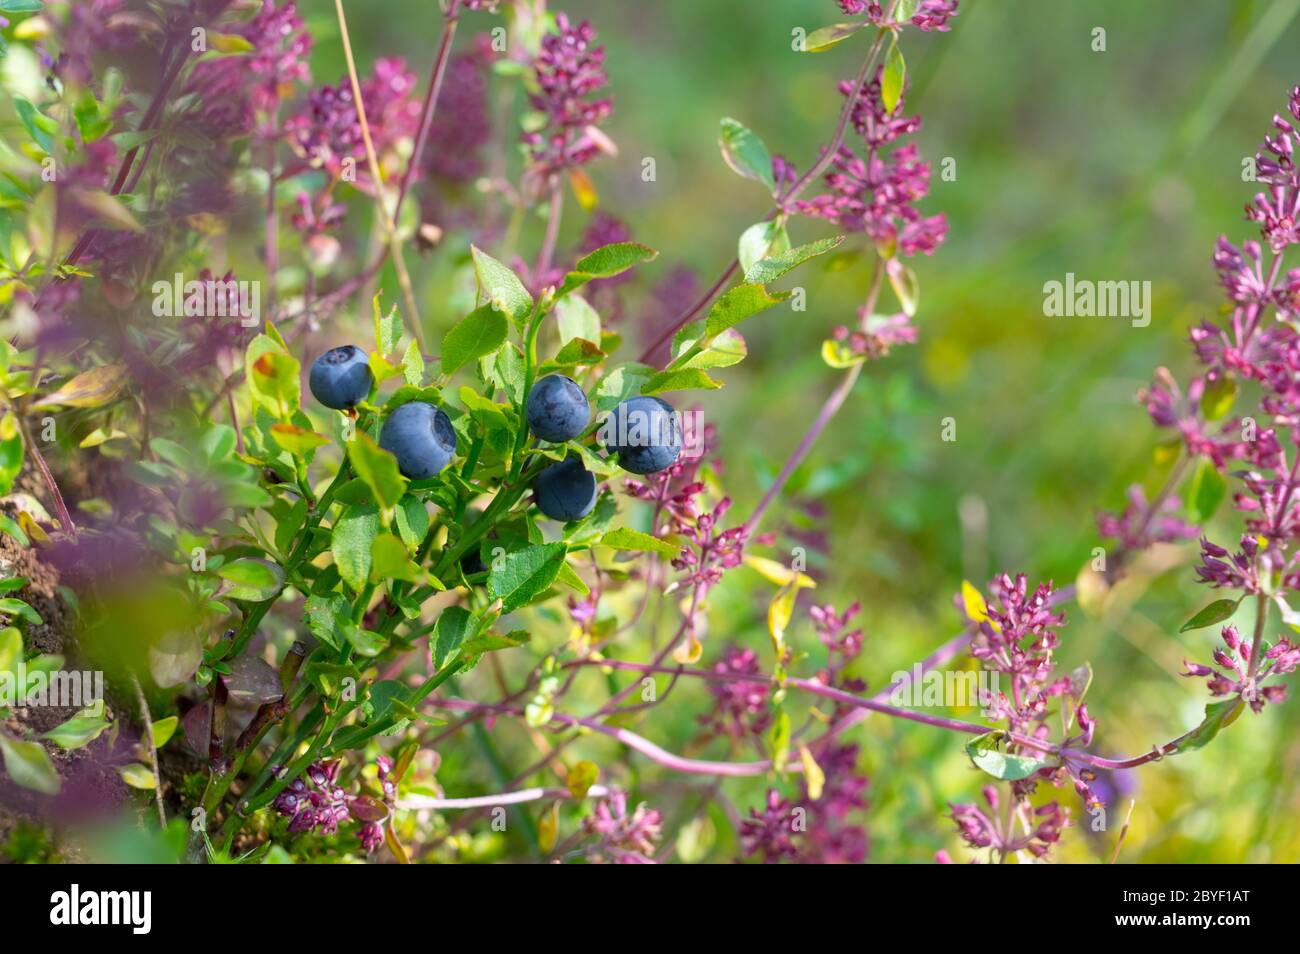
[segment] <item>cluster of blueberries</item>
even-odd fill
[[[682,450],[682,436],[673,406],[656,397],[635,396],[617,405],[603,425],[605,447],[626,471],[642,475],[662,471],[673,464]],[[385,419],[378,444],[395,455],[401,473],[411,479],[434,477],[452,461],[458,442],[449,416],[440,408],[427,402],[411,401],[397,406]],[[580,437],[590,424],[591,410],[586,395],[573,379],[553,373],[538,380],[527,394],[525,412],[529,429],[538,439],[559,444]],[[339,411],[353,408],[368,396],[374,383],[367,352],[351,344],[329,350],[314,361],[309,376],[309,389],[320,404]],[[578,457],[569,457],[540,471],[533,483],[534,498],[542,514],[559,521],[578,520],[592,511],[597,497],[597,481]]]

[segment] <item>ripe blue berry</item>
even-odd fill
[[[526,416],[529,427],[533,434],[542,440],[559,443],[578,437],[585,429],[590,420],[590,408],[585,394],[575,381],[563,375],[553,374],[542,378],[535,383],[529,393],[526,404]]]
[[[597,496],[597,482],[595,476],[585,469],[580,459],[573,456],[550,466],[538,474],[533,483],[534,496],[539,508],[546,516],[559,521],[567,522],[581,519],[593,510]]]
[[[682,447],[682,439],[675,412],[671,405],[657,397],[637,396],[621,403],[612,411],[602,427],[602,439],[609,453],[617,453],[620,466],[630,472],[643,475],[658,472],[672,465],[680,454]]]
[[[439,408],[425,402],[411,401],[399,406],[388,415],[381,431],[379,445],[395,455],[401,473],[411,479],[428,478],[443,470],[451,461],[456,449],[457,439],[449,417]]]
[[[351,408],[367,397],[374,382],[373,375],[368,364],[368,353],[353,345],[345,345],[330,350],[319,356],[312,365],[309,377],[309,387],[314,397],[324,406],[339,410]]]

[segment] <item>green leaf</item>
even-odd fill
[[[45,153],[53,152],[53,136],[59,132],[58,121],[40,112],[33,104],[23,97],[16,95],[12,97],[15,111],[32,139]]]
[[[0,614],[12,617],[19,616],[36,626],[44,622],[38,612],[24,601],[16,598],[2,598],[0,602]]]
[[[1086,662],[1071,671],[1068,678],[1069,684],[1069,693],[1076,706],[1082,703],[1093,681],[1093,671],[1090,663]]]
[[[1215,421],[1224,418],[1230,411],[1237,395],[1237,385],[1235,379],[1221,373],[1218,377],[1206,384],[1200,402],[1200,406],[1207,420]]]
[[[17,540],[21,546],[25,547],[30,546],[30,541],[26,534],[15,520],[7,515],[0,513],[0,533],[3,533]],[[3,487],[3,480],[0,478],[0,487]]]
[[[351,624],[349,602],[340,594],[333,593],[325,595],[313,595],[307,599],[304,610],[308,629],[318,640],[336,650],[342,649],[345,639],[343,631],[346,626]]]
[[[357,653],[363,657],[372,658],[382,652],[387,646],[387,640],[380,634],[359,627],[347,619],[340,630],[346,641],[351,644]]]
[[[76,750],[97,739],[111,724],[103,718],[103,707],[100,703],[95,706],[83,709],[65,722],[42,734],[42,738],[47,738],[65,750]]]
[[[770,283],[807,261],[835,249],[843,243],[845,236],[836,236],[831,238],[823,239],[801,245],[764,258],[745,270],[745,282],[765,285]]]
[[[382,314],[379,301],[381,294],[376,294],[373,299],[373,317],[376,348],[379,354],[386,355],[394,353],[403,335],[403,326],[396,305],[392,306],[386,315]]]
[[[776,191],[770,153],[760,138],[741,122],[726,116],[720,123],[719,145],[724,159],[733,170],[742,176],[762,183],[773,195]]]
[[[153,721],[151,725],[151,733],[153,744],[156,748],[164,747],[174,734],[179,722],[178,716],[169,716],[162,719]]]
[[[895,21],[899,23],[906,23],[912,19],[916,14],[919,7],[920,0],[898,0],[895,10]]]
[[[732,366],[744,360],[747,355],[747,345],[742,335],[734,329],[727,329],[711,339],[702,350],[683,361],[676,369],[708,369]],[[702,331],[705,326],[701,321],[696,323]]]
[[[21,13],[36,12],[42,10],[42,4],[41,0],[0,0],[0,13]]]
[[[676,556],[681,550],[680,546],[631,528],[621,527],[605,532],[599,540],[599,544],[616,550],[650,552],[668,556]]]
[[[1180,633],[1207,627],[1223,621],[1231,617],[1235,612],[1240,600],[1221,599],[1212,602],[1186,622],[1180,629]]]
[[[407,547],[413,549],[421,543],[430,525],[428,510],[423,502],[411,494],[407,494],[399,502],[395,515],[398,532]]]
[[[474,617],[466,608],[458,606],[450,606],[443,610],[435,624],[431,637],[434,647],[434,669],[441,669],[448,660],[452,659],[473,629]]]
[[[1202,458],[1185,492],[1185,503],[1194,522],[1204,524],[1212,517],[1226,494],[1226,482],[1209,459]]]
[[[60,789],[60,778],[44,748],[39,743],[15,740],[0,730],[0,748],[6,772],[16,785],[48,795],[56,795]]]
[[[565,784],[574,799],[581,800],[586,797],[589,790],[599,779],[599,768],[592,762],[584,759],[568,769],[565,778]]]
[[[505,635],[501,635],[490,631],[481,633],[470,637],[461,644],[461,650],[462,658],[466,660],[475,660],[485,652],[516,648],[526,644],[530,638],[528,631],[516,630]]]
[[[590,595],[590,588],[574,569],[567,560],[561,566],[557,578],[557,582],[574,590],[584,597]]]
[[[906,64],[902,53],[895,38],[887,55],[881,78],[881,96],[882,104],[889,113],[893,113],[901,99],[906,77]]]
[[[251,41],[239,34],[209,32],[208,41],[212,49],[220,53],[229,55],[240,54],[254,51],[256,48]]]
[[[254,559],[240,559],[223,565],[216,570],[216,574],[233,585],[225,594],[234,599],[257,601],[267,600],[276,595],[284,585],[284,572],[278,565],[266,560]]]
[[[366,433],[358,429],[354,440],[348,444],[348,456],[357,475],[372,492],[376,501],[386,514],[396,506],[406,492],[408,481],[401,475],[395,456],[382,448]]]
[[[790,249],[790,240],[783,219],[775,219],[750,226],[741,235],[738,242],[738,257],[742,270],[747,274],[754,265],[770,256],[782,254]]]
[[[23,660],[23,643],[20,631],[13,627],[5,627],[0,633],[0,674],[8,673],[16,676],[19,662]]]
[[[511,269],[474,246],[470,246],[478,285],[479,300],[488,302],[522,329],[530,316],[534,303],[532,297],[516,274]]]
[[[613,277],[637,265],[655,259],[659,252],[636,242],[622,242],[600,247],[580,259],[566,276],[557,294],[557,299],[596,279]]]
[[[574,339],[582,339],[589,342],[599,342],[601,337],[601,321],[597,312],[582,296],[572,295],[557,301],[556,314],[561,343],[566,344]]]
[[[16,418],[12,412],[7,412],[0,420],[0,494],[7,494],[12,489],[13,483],[22,468],[24,453],[23,437]],[[15,536],[26,545],[26,537],[20,529]]]
[[[271,425],[270,434],[276,445],[295,457],[305,457],[321,446],[330,443],[330,438],[311,430],[298,427],[292,424],[282,422]]]
[[[1007,736],[1003,730],[995,730],[977,737],[966,744],[966,751],[976,766],[993,777],[1005,781],[1018,781],[1029,777],[1039,770],[1048,767],[1049,763],[1035,758],[1001,752],[1001,747]]]
[[[371,505],[348,507],[332,528],[331,551],[336,565],[343,580],[355,591],[360,591],[368,580],[371,564],[371,549],[373,541],[379,531],[380,522],[377,508]]]
[[[773,295],[761,284],[745,283],[736,286],[726,292],[715,301],[706,318],[706,332],[710,335],[716,335],[769,308],[789,298],[790,292],[781,292]]]
[[[301,398],[300,377],[300,364],[296,359],[286,353],[268,336],[259,333],[249,344],[245,357],[247,381],[255,401],[280,420],[289,420],[300,407]]]
[[[627,399],[641,393],[641,386],[657,373],[655,369],[647,365],[634,362],[613,367],[600,381],[595,392],[597,412],[609,411]]]
[[[74,120],[82,140],[86,143],[93,142],[103,137],[112,127],[112,115],[105,115],[93,93],[87,88],[77,100],[73,108]],[[0,9],[2,9],[4,0],[0,0]]]
[[[896,258],[890,258],[886,263],[886,272],[888,279],[904,313],[909,317],[915,317],[919,304],[919,280],[915,272]]]
[[[441,360],[443,373],[449,376],[469,362],[493,353],[504,343],[508,334],[509,326],[505,316],[490,305],[483,305],[473,311],[451,328],[443,338]]]
[[[489,379],[506,394],[512,404],[517,406],[523,403],[523,390],[525,378],[524,363],[521,352],[512,344],[508,343],[484,361]]]
[[[372,544],[372,563],[371,578],[377,581],[393,579],[419,583],[423,577],[421,569],[411,561],[405,544],[397,537],[389,533],[378,534]]]
[[[491,598],[502,600],[502,613],[508,613],[527,604],[550,587],[555,580],[564,561],[567,549],[563,542],[533,545],[506,555],[495,564],[488,577],[488,591]]]
[[[698,368],[668,370],[655,375],[643,385],[641,393],[645,395],[651,395],[676,391],[699,389],[711,390],[721,388],[721,383],[713,380],[705,371]]]
[[[788,714],[783,707],[777,710],[767,733],[767,743],[769,755],[774,767],[778,772],[783,774],[788,760],[791,734],[791,726]]]
[[[1221,730],[1232,724],[1239,716],[1244,708],[1244,702],[1237,697],[1206,705],[1204,720],[1193,730],[1180,740],[1171,754],[1175,754],[1202,748],[1214,739]]]
[[[868,20],[836,24],[817,29],[806,36],[801,52],[823,52],[832,48],[869,25]]]
[[[403,378],[407,385],[418,388],[423,384],[425,369],[425,363],[417,341],[413,340],[408,345],[402,363]]]
[[[866,358],[865,354],[855,352],[846,343],[826,338],[821,345],[821,355],[824,362],[833,369],[842,370],[864,362]]]
[[[151,790],[156,788],[157,781],[151,769],[147,766],[140,763],[131,763],[118,768],[119,774],[125,783],[133,788],[144,790]]]
[[[118,397],[127,381],[126,364],[106,364],[99,368],[92,368],[63,383],[59,389],[39,400],[31,407],[83,407],[87,408],[102,407]]]

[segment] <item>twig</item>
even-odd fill
[[[162,794],[162,787],[157,748],[154,741],[152,727],[153,721],[146,697],[137,676],[132,671],[131,678],[144,727],[144,734],[150,756],[150,762],[154,780],[155,801],[159,817],[161,827],[166,829],[167,819]]]
[[[415,338],[421,350],[425,350],[424,336],[413,288],[401,252],[401,246],[397,235],[396,224],[384,198],[383,179],[366,116],[360,83],[350,41],[342,0],[334,0],[345,58],[370,172],[374,185],[376,211],[387,233],[389,251],[410,318],[410,324]]]
[[[548,799],[565,799],[574,797],[568,789],[536,787],[491,795],[460,798],[437,798],[428,796],[412,795],[398,801],[395,807],[410,810],[442,810],[473,809],[512,805]],[[587,792],[587,796],[597,798],[606,797],[611,791],[604,785],[592,785]]]
[[[1128,811],[1125,820],[1118,837],[1112,856],[1110,860],[1110,864],[1117,863],[1118,858],[1128,832],[1132,814],[1135,804],[1135,800],[1131,799]]]
[[[393,213],[394,219],[398,217],[426,144],[440,94],[458,21],[460,0],[450,0],[444,19],[444,28],[422,109],[420,125],[417,131],[413,151],[402,176]]]
[[[766,492],[744,525],[747,537],[751,536],[765,512],[782,490],[794,472],[807,456],[815,442],[846,400],[866,363],[860,361],[848,370],[839,384],[827,399],[817,417],[806,432],[795,450],[786,461],[776,479]],[[883,272],[881,260],[877,258],[863,313],[865,317],[872,313],[880,289]]]
[[[829,144],[822,151],[818,159],[791,188],[777,199],[777,207],[768,214],[768,220],[785,208],[806,189],[809,184],[829,166],[843,143],[854,108],[879,54],[886,31],[882,30],[873,43],[848,94],[838,120],[835,132]],[[652,345],[645,349],[640,361],[647,361],[660,346],[694,318],[721,290],[739,268],[739,260],[733,260],[722,275],[700,299],[677,317]],[[892,20],[893,4],[886,18]]]

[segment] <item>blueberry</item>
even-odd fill
[[[541,512],[552,519],[565,522],[574,521],[586,516],[594,508],[597,496],[597,482],[595,476],[585,469],[580,459],[573,457],[559,462],[548,467],[539,473],[533,484],[534,497]]]
[[[456,449],[457,439],[450,420],[444,411],[427,402],[411,401],[399,406],[388,415],[381,431],[379,445],[395,455],[402,474],[412,479],[428,478],[443,470],[451,461]]]
[[[619,463],[626,471],[643,475],[658,472],[672,465],[682,450],[682,439],[675,412],[671,405],[657,397],[637,396],[624,401],[613,410],[602,426],[603,441],[608,451],[619,455]]]
[[[553,374],[542,378],[534,384],[527,397],[526,414],[528,425],[533,434],[542,440],[559,443],[578,437],[585,429],[590,420],[590,408],[585,394],[575,381],[563,375]]]
[[[318,357],[312,365],[309,377],[309,387],[314,397],[324,406],[339,410],[351,408],[367,397],[375,380],[368,364],[368,353],[353,345],[345,345],[330,350]]]

